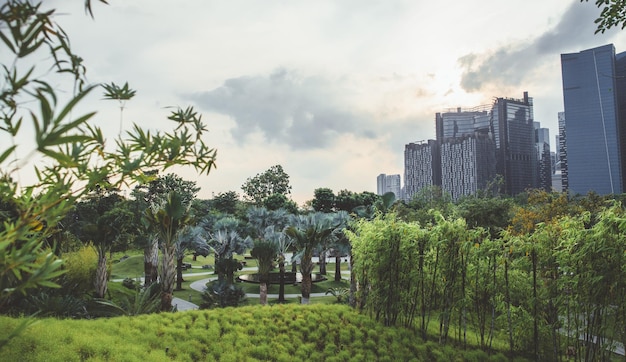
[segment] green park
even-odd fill
[[[128,83],[89,84],[82,59],[73,52],[69,39],[49,3],[13,0],[0,4],[0,58],[3,62],[0,84],[0,133],[12,142],[0,144],[0,361],[609,361],[626,360],[626,200],[623,195],[572,195],[533,189],[515,196],[503,195],[499,178],[484,190],[454,201],[439,187],[425,187],[410,201],[395,199],[394,195],[316,187],[313,199],[301,206],[292,201],[289,176],[280,164],[250,177],[235,191],[221,192],[208,199],[198,197],[200,186],[176,173],[183,168],[208,176],[216,167],[217,151],[203,140],[208,128],[194,107],[165,109],[171,129],[151,132],[134,125],[112,142],[106,142],[101,127],[91,121],[94,114],[77,106],[91,93],[102,92],[103,107],[120,105],[120,129],[123,125],[123,108],[137,93]],[[602,13],[599,31],[624,24],[625,15],[623,2]],[[62,95],[41,69],[51,69],[69,84],[74,93]],[[84,1],[86,16],[98,21],[94,5],[115,7],[103,0]],[[37,181],[27,185],[18,178],[20,169],[32,166]]]

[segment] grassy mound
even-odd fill
[[[81,361],[85,360],[104,361],[269,361],[291,361],[296,360],[327,361],[507,361],[502,354],[488,356],[486,352],[476,350],[462,351],[449,346],[444,348],[433,342],[423,342],[413,331],[397,328],[387,328],[345,306],[335,305],[313,305],[305,306],[291,304],[261,307],[254,306],[203,311],[195,311],[93,320],[69,320],[43,319],[0,350],[0,361]],[[21,320],[0,316],[0,339],[16,326]]]

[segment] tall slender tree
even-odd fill
[[[302,296],[301,304],[309,304],[312,282],[312,272],[315,265],[312,260],[314,250],[331,235],[337,226],[333,222],[331,214],[317,212],[305,215],[295,215],[290,218],[289,225],[286,230],[287,235],[293,239],[294,245],[298,251],[297,256],[300,260],[300,270],[302,274],[302,282],[301,286]]]
[[[179,234],[190,220],[188,207],[185,206],[180,195],[177,192],[173,191],[168,194],[166,201],[159,207],[154,207],[146,210],[146,217],[152,224],[156,230],[161,242],[161,248],[163,256],[163,260],[160,271],[161,293],[161,309],[164,311],[172,311],[172,306],[173,292],[176,273],[175,261],[176,253],[176,242]]]

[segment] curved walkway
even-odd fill
[[[191,310],[199,309],[199,306],[193,303],[180,298],[174,297],[172,300],[172,305],[174,305],[178,311]],[[199,280],[190,283],[190,288],[201,293],[205,291],[207,282],[217,280],[216,276]],[[214,271],[207,271],[209,272],[189,273],[184,274],[184,276],[211,275],[214,275]],[[259,298],[261,294],[255,293],[246,293],[246,297],[253,298]],[[311,293],[310,297],[320,297],[327,296],[327,293]],[[299,293],[297,294],[285,294],[285,298],[297,298],[302,295]],[[242,271],[256,271],[259,269],[255,267],[247,267],[242,269]],[[267,298],[278,298],[279,294],[268,294]],[[122,282],[124,279],[114,279],[113,282]],[[139,278],[135,279],[143,283],[143,277]],[[349,271],[345,271],[341,274],[349,274]]]

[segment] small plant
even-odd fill
[[[350,292],[348,288],[343,287],[339,287],[337,288],[331,287],[326,291],[325,295],[329,295],[330,294],[335,297],[336,297],[337,301],[337,303],[347,303]]]
[[[140,285],[132,278],[128,278],[127,276],[122,282],[122,286],[129,289],[134,290],[138,289]]]
[[[222,281],[216,281],[206,286],[208,288],[201,294],[202,302],[199,308],[204,309],[220,308],[233,306],[234,307],[241,305],[245,300],[245,293],[241,287]]]

